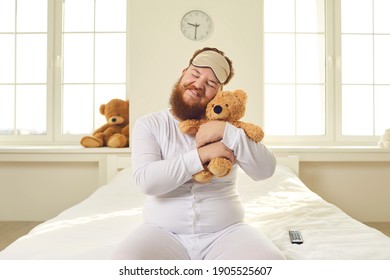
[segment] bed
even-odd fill
[[[285,255],[287,259],[341,260],[374,259],[390,260],[390,238],[378,231],[352,218],[334,205],[329,203],[311,191],[299,178],[299,163],[297,157],[279,158],[275,174],[267,180],[256,182],[249,178],[243,172],[239,172],[239,189],[246,211],[246,221],[259,230],[263,231]],[[84,201],[64,211],[54,218],[41,224],[0,252],[0,259],[16,260],[47,259],[65,260],[70,259],[109,259],[116,245],[142,222],[142,208],[144,196],[137,189],[132,180],[129,159],[120,158],[118,165],[112,164],[107,172],[112,174],[118,171],[107,184],[103,185]],[[301,231],[304,240],[304,244],[291,244],[288,233],[291,229]]]

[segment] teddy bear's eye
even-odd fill
[[[227,104],[224,105],[227,107],[229,107],[229,105]]]

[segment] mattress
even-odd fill
[[[255,182],[240,170],[238,181],[238,188],[244,204],[246,214],[245,221],[266,234],[285,255],[287,259],[325,260],[390,259],[390,238],[379,231],[369,227],[349,216],[336,206],[326,201],[309,189],[289,167],[278,164],[274,175],[269,179]],[[29,260],[33,259],[56,260],[96,260],[109,259],[116,246],[135,228],[142,223],[142,209],[144,198],[135,185],[131,176],[131,168],[127,167],[121,171],[105,185],[102,186],[89,197],[80,203],[64,211],[54,218],[41,224],[0,252],[0,259],[14,260],[19,259]],[[303,244],[290,244],[288,230],[300,230],[304,240]]]

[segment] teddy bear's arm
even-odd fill
[[[260,142],[263,138],[264,137],[264,133],[261,127],[258,126],[250,123],[240,122],[242,121],[238,121],[233,123],[232,124],[239,128],[242,128],[248,137],[249,138],[254,141],[256,142]]]
[[[93,135],[96,134],[100,133],[105,131],[109,126],[108,124],[105,124],[103,125],[97,129],[93,132]]]
[[[186,120],[179,123],[179,128],[183,134],[195,135],[198,131],[201,124],[205,122],[201,120],[188,119],[190,120]]]
[[[125,135],[127,138],[129,135],[129,125],[127,125],[121,130],[121,134]]]

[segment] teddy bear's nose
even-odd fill
[[[114,124],[117,120],[116,118],[112,118],[111,120]]]
[[[222,107],[219,105],[218,105],[213,108],[215,109],[213,109],[216,114],[220,114],[222,111]]]

